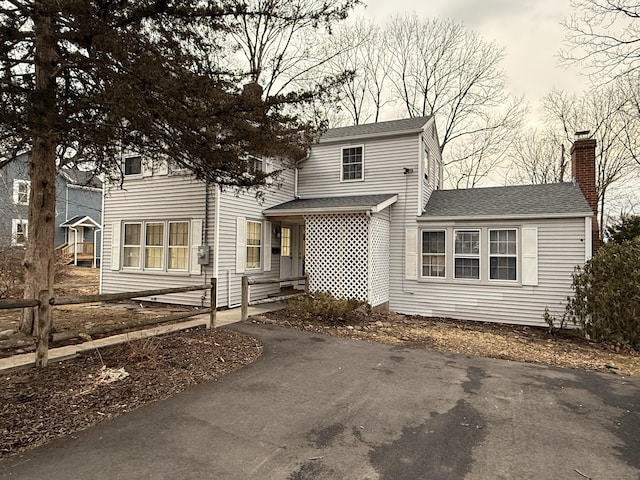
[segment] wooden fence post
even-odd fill
[[[38,298],[39,302],[38,309],[38,316],[37,320],[38,324],[37,335],[37,341],[35,361],[35,366],[41,368],[46,367],[48,360],[49,337],[51,329],[51,313],[52,307],[49,302],[50,296],[50,290],[43,290],[39,292]]]
[[[242,277],[241,306],[241,321],[246,321],[248,318],[249,294],[249,279],[246,275]]]
[[[305,284],[304,291],[305,289],[305,294],[309,294],[309,276],[307,273],[305,276]]]
[[[210,319],[209,323],[208,328],[217,328],[216,322],[217,302],[217,278],[211,278],[210,299],[210,308],[211,310],[210,315]]]

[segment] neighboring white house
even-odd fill
[[[441,191],[442,164],[433,117],[424,117],[328,130],[312,148],[308,157],[267,188],[261,202],[252,194],[237,194],[197,180],[159,164],[147,169],[143,160],[135,156],[125,158],[123,189],[109,188],[104,204],[104,250],[100,289],[105,293],[190,285],[208,285],[212,277],[218,278],[218,306],[236,306],[240,304],[241,276],[286,278],[308,273],[311,291],[328,291],[337,296],[362,299],[372,305],[403,313],[524,324],[542,324],[545,307],[558,314],[570,292],[572,270],[591,256],[593,211],[579,188],[595,190],[594,179],[579,179],[580,187],[574,183]],[[151,300],[193,304],[205,303],[205,295],[198,292],[157,297]],[[251,286],[252,300],[279,292],[280,285]],[[592,140],[577,140],[575,149],[588,161]]]

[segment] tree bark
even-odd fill
[[[48,303],[49,298],[53,295],[53,287],[55,260],[54,241],[55,223],[55,204],[56,156],[57,136],[56,75],[57,67],[56,40],[51,13],[47,11],[44,2],[40,0],[35,2],[33,13],[35,36],[35,89],[28,115],[28,121],[33,127],[32,148],[29,169],[30,185],[27,245],[24,262],[25,272],[25,285],[24,298],[37,298]],[[37,317],[36,309],[25,309],[20,327],[22,332],[36,336],[39,348],[46,349],[48,345],[48,337],[52,327],[50,315],[40,321]],[[46,365],[46,355],[38,361],[41,366]],[[45,295],[39,295],[44,291]]]

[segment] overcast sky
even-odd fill
[[[579,73],[577,68],[567,69],[558,65],[558,52],[563,46],[564,31],[561,22],[571,13],[570,0],[380,0],[365,0],[367,7],[357,12],[363,12],[364,16],[382,21],[396,13],[414,12],[423,17],[448,18],[463,22],[468,28],[476,31],[486,39],[494,41],[505,48],[503,67],[507,75],[512,93],[516,96],[524,95],[533,108],[554,87],[570,92],[579,94],[587,87],[587,79]]]

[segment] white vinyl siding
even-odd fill
[[[210,284],[212,265],[208,266],[209,270],[206,277],[202,275],[200,266],[189,257],[189,270],[171,270],[167,268],[160,270],[122,267],[124,259],[119,257],[123,252],[123,223],[158,222],[165,222],[165,237],[168,237],[168,222],[188,221],[192,233],[190,241],[196,241],[196,226],[201,225],[205,210],[204,182],[194,181],[190,176],[164,176],[146,177],[125,177],[123,189],[116,185],[108,185],[104,210],[104,246],[102,263],[104,267],[101,271],[103,293],[115,293],[140,290],[145,290]],[[203,290],[191,292],[158,296],[148,299],[154,301],[195,305],[202,305],[202,296],[207,292]],[[213,246],[214,194],[210,198],[210,226],[206,242]],[[201,227],[196,245],[202,245],[203,239]],[[164,263],[168,264],[166,249]],[[191,251],[198,249],[191,245]],[[208,295],[203,302],[207,302]]]
[[[584,263],[584,218],[519,220],[497,222],[485,221],[464,221],[450,222],[444,227],[433,222],[423,222],[423,230],[443,229],[452,233],[454,229],[463,230],[480,229],[484,243],[489,241],[489,230],[516,229],[517,233],[519,281],[491,281],[488,274],[489,262],[488,247],[482,247],[481,266],[483,273],[480,279],[472,282],[454,280],[450,272],[445,279],[422,278],[417,281],[404,281],[404,291],[392,290],[390,309],[401,313],[515,324],[547,326],[542,318],[546,306],[553,315],[562,315],[568,296],[572,295],[571,276],[576,265]],[[453,254],[446,262],[450,269],[453,265]],[[447,246],[453,246],[451,239]]]

